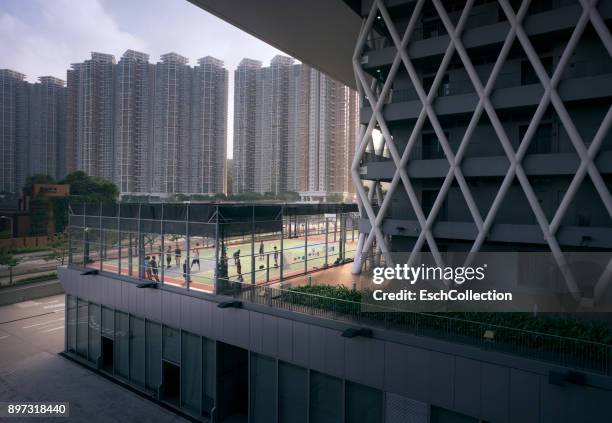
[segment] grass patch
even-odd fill
[[[29,278],[19,280],[16,284],[26,284],[36,282],[40,282],[45,281],[54,280],[58,278],[58,276],[56,272],[53,273],[36,276]]]
[[[34,246],[32,247],[17,247],[9,249],[9,253],[14,254],[23,254],[35,252],[46,251],[50,251],[50,248],[47,246]]]

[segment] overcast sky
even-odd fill
[[[243,57],[261,60],[266,65],[274,55],[283,53],[184,0],[0,0],[0,68],[8,68],[26,74],[28,80],[34,82],[39,76],[50,75],[66,80],[66,70],[71,63],[80,62],[87,59],[92,51],[114,54],[117,61],[126,49],[133,49],[150,54],[151,63],[157,62],[161,54],[174,51],[189,58],[192,66],[197,63],[197,59],[209,55],[223,60],[229,73],[228,155],[232,156],[233,108],[233,71]]]

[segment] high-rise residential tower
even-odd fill
[[[0,192],[19,192],[27,172],[27,157],[26,150],[22,151],[27,145],[28,117],[28,85],[25,79],[25,75],[9,69],[0,69]]]
[[[149,55],[132,50],[127,50],[119,61],[116,68],[115,103],[115,124],[114,135],[116,167],[114,179],[121,193],[135,193],[150,192],[152,181],[152,141],[153,131],[152,116],[155,74],[155,66],[149,63]]]
[[[191,96],[191,130],[188,162],[189,168],[189,184],[188,191],[192,193],[204,193],[208,194],[223,193],[227,192],[226,178],[227,126],[228,73],[222,60],[207,56],[198,60],[198,66],[193,68]]]
[[[350,162],[354,154],[355,141],[358,127],[358,104],[356,92],[318,71],[310,68],[310,113],[308,137],[308,192],[339,193],[345,194],[353,191],[349,176]]]
[[[250,192],[255,191],[255,147],[257,112],[256,106],[257,94],[257,75],[262,66],[261,62],[256,60],[244,58],[234,72],[234,102],[233,167],[233,193]]]
[[[305,64],[294,64],[291,58],[276,55],[269,67],[261,67],[261,62],[244,59],[235,72],[234,157],[235,192],[255,191],[261,193],[295,191],[303,193],[307,197],[323,198],[332,193],[346,195],[354,192],[350,178],[350,166],[354,153],[358,122],[358,100],[356,92]]]
[[[176,53],[168,53],[161,56],[161,61],[156,64],[156,89],[154,113],[154,129],[153,160],[151,164],[153,168],[153,192],[160,193],[176,193],[189,191],[188,174],[189,152],[189,133],[191,90],[191,72],[187,58]]]
[[[77,123],[78,86],[79,76],[79,72],[74,67],[67,70],[66,81],[66,131],[64,149],[65,173],[68,174],[78,170]]]
[[[263,68],[258,72],[257,91],[256,141],[255,146],[255,191],[262,193],[269,192],[276,193],[287,191],[287,174],[288,142],[289,128],[288,124],[289,104],[289,79],[294,61],[291,57],[277,55],[272,59],[269,67]]]
[[[287,191],[308,191],[308,165],[309,161],[308,152],[308,137],[310,117],[310,74],[311,68],[303,64],[294,64],[289,78],[288,123],[288,154],[286,166],[287,166]]]
[[[114,84],[115,60],[114,55],[92,52],[91,59],[72,65],[72,70],[68,75],[68,108],[71,113],[68,118],[69,139],[67,146],[69,154],[73,148],[76,154],[76,168],[85,172],[89,175],[102,177],[114,181],[115,168],[114,133]]]
[[[39,82],[30,86],[29,93],[29,132],[26,159],[29,163],[27,175],[45,174],[57,179],[62,178],[65,174],[66,163],[65,158],[66,114],[66,94],[65,81],[51,76],[44,76],[39,78]]]

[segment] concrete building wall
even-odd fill
[[[386,330],[375,330],[372,338],[345,338],[340,335],[350,325],[343,323],[279,310],[266,306],[245,303],[242,309],[216,307],[223,297],[203,296],[199,298],[166,290],[138,289],[135,283],[103,276],[81,276],[77,270],[60,269],[60,279],[67,294],[103,307],[110,312],[117,311],[215,341],[238,347],[270,359],[277,366],[286,363],[314,372],[340,379],[341,384],[357,383],[380,391],[383,395],[385,422],[410,421],[408,411],[404,409],[397,418],[396,406],[407,407],[420,416],[418,422],[452,421],[528,422],[600,422],[612,419],[612,411],[606,406],[612,395],[612,381],[609,377],[587,372],[583,373],[583,384],[555,385],[550,378],[550,371],[565,372],[565,368],[539,361],[435,339]],[[458,413],[463,420],[436,420],[438,415]]]

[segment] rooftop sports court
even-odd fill
[[[277,283],[345,264],[353,261],[358,237],[358,217],[356,204],[245,204],[241,203],[139,204],[116,204],[71,204],[69,220],[70,247],[69,261],[71,265],[120,275],[148,282],[157,282],[191,290],[217,293],[218,281],[263,284]]]

